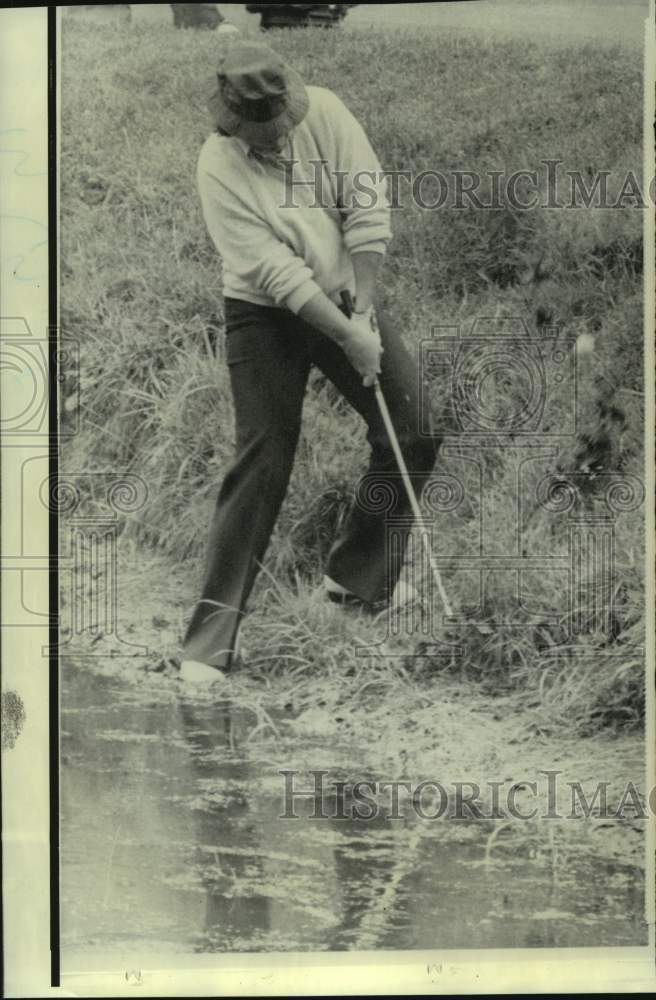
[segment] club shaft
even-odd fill
[[[373,385],[377,402],[396,460],[413,513],[415,520],[421,525],[421,510],[409,476],[407,468],[394,427],[378,378]],[[422,544],[431,569],[432,575],[445,611],[448,617],[453,617],[453,612],[449,601],[435,560],[426,533],[421,531]],[[354,303],[352,295],[348,290],[341,291],[342,310],[350,319],[354,310]]]
[[[374,382],[374,389],[377,402],[397,463],[415,519],[421,524],[421,510],[408,471],[382,390],[378,381]],[[421,531],[422,542],[441,601],[448,617],[452,617],[453,612],[442,582],[441,576],[432,552],[426,533]]]

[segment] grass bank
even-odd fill
[[[63,32],[62,191],[62,334],[80,343],[80,432],[63,451],[64,470],[136,471],[147,483],[150,501],[124,523],[122,542],[153,550],[172,565],[185,566],[186,606],[195,600],[208,522],[220,478],[232,454],[233,426],[227,374],[222,359],[221,264],[205,232],[195,189],[195,161],[209,127],[205,109],[219,40],[210,33],[176,32],[166,24],[138,24],[122,29],[80,15],[66,19]],[[443,514],[439,523],[440,555],[476,551],[485,513],[495,553],[514,552],[518,536],[512,517],[521,473],[521,539],[529,555],[568,555],[570,523],[561,508],[539,503],[538,486],[546,474],[578,474],[578,501],[588,512],[602,508],[610,474],[643,478],[641,215],[635,208],[519,211],[506,197],[495,210],[421,209],[406,197],[393,219],[395,234],[382,285],[401,332],[415,351],[436,325],[459,326],[465,336],[480,318],[521,317],[532,338],[559,337],[566,353],[582,333],[594,337],[594,354],[578,357],[575,430],[519,470],[513,441],[492,435],[477,452],[480,499]],[[462,647],[461,656],[415,656],[420,639],[391,656],[356,657],[354,645],[380,642],[382,624],[329,615],[314,593],[333,532],[348,505],[363,462],[364,429],[320,376],[314,376],[306,403],[304,428],[291,487],[254,599],[245,638],[254,653],[253,671],[315,693],[317,675],[359,703],[379,685],[391,692],[402,678],[422,705],[448,676],[475,683],[484,694],[521,694],[534,702],[544,728],[564,724],[581,735],[635,726],[643,719],[643,542],[640,508],[618,515],[612,592],[596,566],[589,566],[578,593],[563,612],[563,577],[548,571],[525,576],[524,610],[537,609],[536,624],[514,627],[515,585],[509,574],[488,572],[483,605],[477,609],[478,579],[453,570],[444,574],[456,608],[475,608],[481,626],[439,636]],[[616,194],[625,173],[641,164],[641,74],[635,60],[619,47],[550,49],[537,43],[481,42],[462,36],[436,37],[415,30],[281,33],[270,39],[310,82],[333,88],[364,123],[385,168],[422,172],[539,170],[548,158],[589,178],[610,170],[609,189]],[[571,382],[557,383],[549,360],[545,370],[554,420],[574,428],[575,397]],[[468,485],[473,469],[451,424],[439,469]],[[500,414],[517,406],[517,384],[496,376],[485,404]],[[432,393],[448,421],[450,385],[436,381]],[[593,610],[574,636],[570,625],[583,607],[612,608],[612,616]],[[72,417],[77,397],[72,393],[64,411]],[[524,439],[536,450],[544,441]]]

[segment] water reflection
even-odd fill
[[[269,935],[271,928],[270,900],[264,894],[248,891],[249,886],[262,884],[265,878],[261,829],[245,792],[258,777],[247,756],[239,751],[249,732],[247,713],[233,711],[229,703],[219,703],[210,711],[189,700],[181,699],[179,703],[180,715],[196,777],[195,786],[198,793],[193,805],[196,830],[196,842],[193,865],[205,889],[204,932],[196,943],[196,950],[204,950],[208,946],[240,940],[242,948],[248,947],[248,933],[257,941]]]
[[[298,820],[283,820],[281,766],[306,771],[315,766],[313,745],[250,740],[259,720],[249,709],[236,710],[228,704],[198,703],[149,682],[134,687],[67,666],[64,672],[62,721],[62,938],[64,950],[101,949],[216,952],[223,951],[602,946],[646,944],[642,873],[625,866],[531,856],[530,838],[517,848],[500,843],[492,864],[483,863],[490,824],[444,820],[420,824],[407,817],[397,820],[310,819],[313,802],[298,803]],[[324,813],[338,813],[336,801],[324,798]]]

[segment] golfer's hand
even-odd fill
[[[344,344],[343,348],[352,365],[363,377],[363,385],[368,386],[374,385],[381,370],[381,358],[383,349],[374,311],[372,307],[366,313],[353,313],[350,318],[351,336]]]

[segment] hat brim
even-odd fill
[[[276,140],[298,125],[305,117],[309,108],[309,98],[300,74],[290,67],[286,67],[287,86],[286,105],[285,110],[279,115],[265,122],[255,122],[246,120],[228,106],[223,99],[219,89],[209,99],[208,106],[216,128],[220,129],[229,135],[238,137],[247,142],[259,142],[268,143]]]

